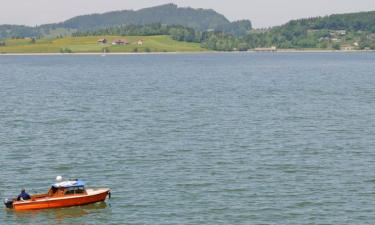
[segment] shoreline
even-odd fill
[[[275,51],[258,51],[254,50],[242,51],[232,51],[228,52],[224,51],[210,51],[176,52],[137,52],[139,53],[131,52],[120,52],[110,53],[88,52],[66,53],[0,53],[0,56],[90,56],[90,55],[94,56],[101,55],[99,56],[124,55],[172,55],[179,54],[177,55],[190,54],[236,54],[253,53],[258,54],[271,53],[275,54],[280,53],[375,53],[375,50],[316,50],[309,49],[309,50],[285,49],[279,49]]]

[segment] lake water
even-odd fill
[[[375,54],[357,53],[350,54],[336,53],[240,53],[234,54],[189,54],[98,56],[0,56],[0,198],[17,195],[23,186],[31,193],[47,191],[57,175],[85,180],[88,186],[112,188],[112,198],[105,203],[73,208],[18,213],[0,208],[0,224],[272,224],[283,225],[326,224],[373,224],[375,220]]]

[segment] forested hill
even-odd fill
[[[345,14],[337,14],[329,16],[303,19],[293,20],[281,26],[277,26],[270,29],[253,31],[247,37],[247,41],[250,45],[250,47],[269,46],[275,46],[278,48],[317,48],[324,49],[329,48],[339,49],[343,47],[347,49],[375,49],[375,11],[370,12],[364,12]]]
[[[177,25],[192,28],[198,31],[202,31],[211,30],[227,32],[237,36],[240,35],[246,35],[252,28],[250,20],[244,20],[232,22],[228,20],[225,16],[211,9],[204,9],[182,8],[174,4],[166,4],[158,6],[142,9],[136,11],[132,10],[126,10],[109,12],[101,14],[97,14],[85,15],[74,17],[61,23],[47,24],[36,27],[17,26],[15,25],[0,26],[0,38],[21,37],[37,37],[48,36],[52,37],[62,35],[70,34],[77,31],[80,32],[127,25],[147,25],[152,24]]]
[[[59,27],[69,28],[73,29],[84,30],[122,25],[141,25],[159,23],[169,25],[180,25],[200,30],[215,29],[222,26],[227,26],[231,22],[220,14],[210,9],[179,8],[176,4],[167,4],[165,5],[142,9],[137,11],[129,10],[117,11],[100,14],[85,15],[72,18],[62,23],[56,24]]]
[[[35,37],[40,36],[40,34],[39,30],[32,27],[20,25],[0,25],[0,40],[1,38],[20,37]]]
[[[306,29],[312,29],[319,30],[323,29],[332,30],[338,30],[361,31],[366,31],[375,32],[375,11],[368,12],[364,12],[343,14],[334,14],[329,16],[312,18],[305,19],[293,20],[284,25],[278,28],[289,29],[298,26],[302,27]]]

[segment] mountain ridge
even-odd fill
[[[244,28],[248,31],[252,28],[250,20],[244,20],[231,22],[223,15],[212,9],[204,9],[200,8],[196,9],[189,7],[179,7],[175,4],[170,3],[168,4],[161,5],[135,10],[120,10],[101,13],[97,13],[77,16],[58,23],[45,24],[35,27],[15,25],[7,25],[6,31],[4,31],[6,25],[0,25],[0,38],[5,38],[13,36],[25,37],[25,34],[35,35],[37,32],[40,36],[51,34],[53,30],[62,29],[77,31],[93,30],[103,28],[125,25],[143,25],[159,23],[167,25],[179,25],[195,29],[201,31],[212,30],[216,30],[233,32],[233,34],[240,34],[245,35]],[[14,26],[15,30],[11,31],[11,26]],[[24,28],[24,30],[19,29]]]

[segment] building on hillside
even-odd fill
[[[276,46],[271,46],[273,47],[265,48],[255,48],[254,50],[257,52],[276,52],[277,50]]]
[[[341,50],[346,51],[351,51],[355,50],[355,47],[351,45],[343,45],[342,47],[341,45]]]
[[[345,36],[347,32],[345,31],[347,30],[339,30],[336,32],[338,35]]]
[[[139,45],[137,46],[141,46],[145,43],[144,42],[141,38],[140,40],[138,40],[137,44]]]
[[[107,39],[103,38],[100,39],[99,38],[97,42],[101,44],[106,44],[107,43]]]
[[[330,38],[328,37],[321,37],[320,39],[319,37],[319,42],[328,41],[330,41]]]
[[[374,33],[370,33],[372,34],[367,35],[367,38],[371,40],[375,40],[375,34]]]
[[[331,30],[330,32],[330,36],[336,37],[335,36],[337,37],[338,36],[345,36],[347,34],[346,30]]]
[[[127,40],[123,39],[116,39],[112,41],[112,45],[128,45],[129,43]]]

